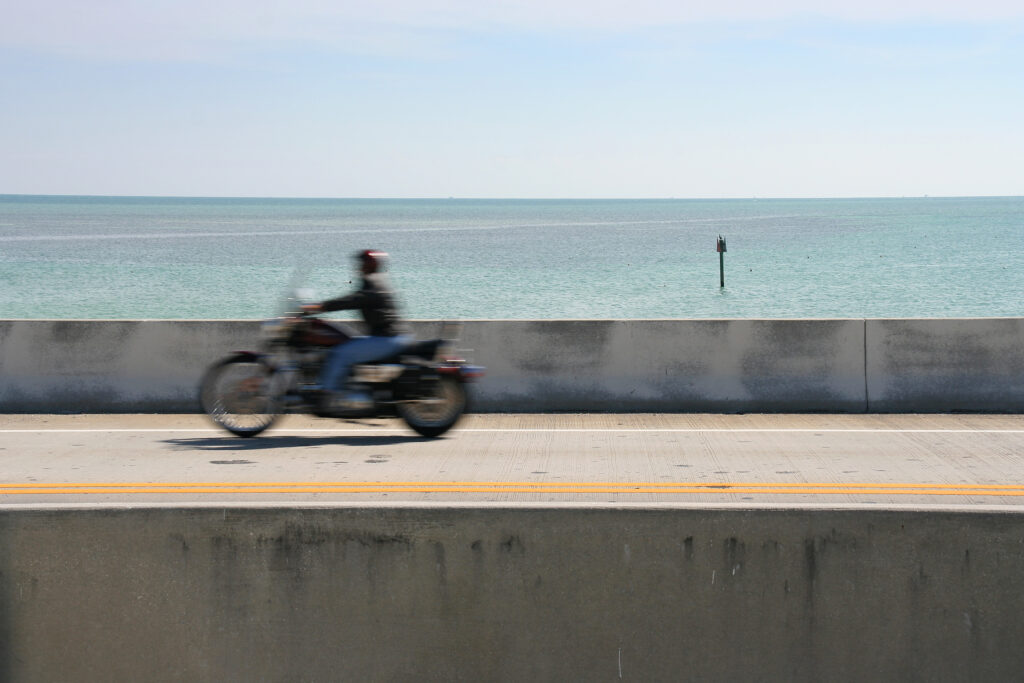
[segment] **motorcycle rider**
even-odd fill
[[[355,254],[362,281],[360,289],[347,295],[302,307],[305,312],[313,313],[346,310],[359,310],[367,329],[367,336],[356,336],[346,343],[332,347],[322,370],[320,380],[328,398],[343,387],[352,365],[382,359],[397,353],[412,341],[406,325],[399,314],[394,295],[384,270],[387,253],[375,250],[363,250]]]

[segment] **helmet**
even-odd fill
[[[361,264],[367,273],[373,273],[383,270],[385,265],[388,254],[382,251],[376,250],[363,250],[356,253],[355,257]]]

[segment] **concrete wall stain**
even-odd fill
[[[725,564],[727,569],[731,572],[746,561],[746,551],[745,544],[735,537],[728,537],[723,543]]]
[[[512,535],[507,537],[500,543],[499,548],[506,554],[521,556],[525,554],[526,550],[524,545],[518,535]]]
[[[525,324],[526,334],[519,338],[510,338],[509,358],[516,368],[533,373],[564,375],[580,372],[590,372],[605,365],[612,331],[616,323],[612,321],[534,321]],[[521,346],[515,342],[527,341]]]

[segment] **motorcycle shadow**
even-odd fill
[[[431,441],[437,440],[416,435],[326,436],[277,436],[271,435],[254,438],[246,438],[230,436],[218,437],[184,438],[165,439],[161,442],[179,450],[234,451],[314,447],[327,446],[384,446]]]

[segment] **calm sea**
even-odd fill
[[[715,318],[1024,316],[1024,198],[969,198],[748,200],[392,200],[53,197],[0,195],[0,318],[121,318],[190,319],[259,318],[269,316],[297,271],[321,296],[333,296],[352,288],[352,253],[365,247],[391,253],[391,273],[408,318]],[[726,237],[725,288],[720,287],[716,237]]]

